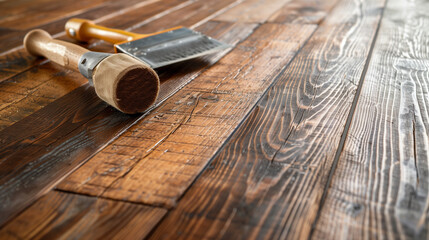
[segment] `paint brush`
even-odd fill
[[[116,29],[112,29],[97,25],[90,21],[83,19],[74,18],[69,20],[65,25],[65,29],[68,36],[77,40],[86,42],[92,39],[101,39],[114,44],[115,51],[125,53],[137,58],[148,64],[153,68],[157,68],[194,58],[213,53],[224,49],[231,46],[226,44],[195,31],[184,27],[177,27],[154,33],[148,34],[139,34]]]
[[[116,54],[93,52],[72,43],[54,39],[44,30],[37,29],[27,33],[24,39],[24,46],[29,53],[36,56],[43,56],[60,65],[69,69],[78,70],[85,76],[94,87],[97,94],[100,98],[112,106],[125,113],[133,114],[134,113],[142,112],[151,106],[155,101],[159,92],[160,84],[158,75],[150,66],[127,55],[122,53]]]

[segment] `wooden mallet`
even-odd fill
[[[29,53],[36,56],[43,56],[60,65],[73,70],[79,70],[89,81],[93,85],[98,96],[103,100],[112,106],[125,113],[131,114],[141,112],[150,107],[156,101],[160,86],[159,78],[156,72],[145,63],[125,54],[111,54],[107,53],[93,52],[74,44],[59,40],[53,39],[49,33],[39,29],[28,32],[24,39],[24,46]]]

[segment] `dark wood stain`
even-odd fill
[[[428,4],[424,1],[390,0],[144,0],[35,0],[0,1],[0,239],[362,239],[427,239],[429,234],[428,95]],[[161,79],[161,92],[154,107],[142,114],[124,115],[99,100],[81,73],[66,70],[44,59],[30,56],[22,47],[23,36],[31,29],[42,28],[59,39],[71,41],[64,33],[64,22],[73,17],[92,19],[98,24],[140,33],[149,33],[180,25],[192,28],[231,44],[231,48],[215,54],[157,69]],[[76,43],[94,51],[113,52],[113,45],[97,40],[86,43]]]
[[[15,82],[17,78],[21,79],[20,85],[30,90],[24,94],[16,94],[12,102],[0,110],[0,116],[4,116],[9,121],[0,122],[0,130],[38,110],[42,107],[82,85],[86,82],[85,78],[78,74],[69,74],[64,78],[52,77],[47,80],[43,72],[28,77],[28,72],[33,73],[45,68],[53,68],[55,71],[64,72],[64,70],[46,62],[45,60],[38,60],[28,55],[24,49],[20,48],[0,57],[0,65],[4,63],[4,76],[3,81]],[[126,29],[144,33],[158,31],[169,27],[173,27],[177,24],[190,27],[194,24],[200,25],[208,20],[203,18],[234,2],[230,0],[210,2],[202,1],[193,2],[193,1],[168,0],[168,1],[157,2],[159,1],[136,4],[143,6],[131,7],[124,9],[118,8],[119,14],[114,12],[110,15],[104,16],[105,20],[99,23],[110,27]],[[113,52],[113,46],[99,40],[87,45],[83,45],[95,51],[109,52]],[[170,20],[172,14],[177,17],[181,15],[189,17],[173,22]],[[3,88],[1,83],[2,79],[0,72],[0,92],[11,92],[7,85]],[[33,97],[40,92],[45,92],[49,99]],[[46,81],[34,87],[33,79]],[[191,14],[194,8],[201,8],[198,14]],[[64,82],[70,82],[67,88],[63,88]],[[67,40],[63,33],[59,39]],[[26,104],[26,112],[22,110],[22,105]],[[0,94],[0,101],[4,95]],[[28,101],[33,104],[27,105]],[[12,90],[13,94],[17,92]]]
[[[381,11],[372,11],[383,6],[384,1],[375,1],[363,4],[359,12],[349,13],[359,4],[352,1],[342,1],[336,6],[281,76],[260,100],[249,116],[201,175],[187,191],[178,204],[161,223],[151,235],[151,239],[202,239],[206,238],[221,239],[308,239],[312,225],[319,207],[320,201],[345,124],[356,89],[364,69],[364,64],[355,65],[365,61],[381,16]],[[362,31],[366,32],[362,38]]]
[[[314,31],[315,26],[309,25],[304,26],[269,24],[263,24],[226,56],[186,86],[159,109],[149,115],[146,121],[139,122],[122,137],[112,143],[112,147],[101,152],[69,177],[59,184],[58,189],[105,197],[168,207],[174,207],[177,201],[210,159],[209,156],[219,149],[226,138],[235,129],[274,80]],[[238,24],[238,26],[248,26],[248,30],[252,30],[256,25]],[[111,173],[109,165],[119,166],[115,172]],[[239,32],[235,30],[230,32],[231,36],[236,36]],[[258,76],[265,75],[265,80],[261,81]],[[215,77],[224,72],[223,77]],[[292,31],[295,37],[290,36]],[[175,184],[164,184],[168,182]]]
[[[80,87],[13,125],[0,132],[0,140],[2,144],[0,151],[1,184],[0,188],[1,210],[0,223],[3,223],[27,206],[51,188],[69,173],[76,168],[117,137],[123,131],[145,116],[145,114],[127,115],[119,112],[108,106],[97,97],[92,87],[87,84]],[[184,85],[204,70],[195,68],[193,72],[186,72],[190,69],[183,68],[178,73],[179,79],[175,76],[168,76],[175,79],[176,86]],[[217,25],[220,25],[227,29],[232,25],[228,23],[209,23],[200,27],[200,29],[210,34],[210,28],[214,28],[217,33],[224,34],[226,33],[218,30]],[[173,85],[167,88],[163,88],[156,105],[161,103],[179,89]],[[212,62],[209,64],[213,64],[226,52],[208,57]],[[229,36],[229,44],[239,41],[236,36]],[[20,197],[25,192],[26,197]],[[167,79],[162,82],[169,82]],[[26,132],[21,129],[28,129]]]
[[[4,226],[0,231],[0,235],[2,239],[56,239],[60,238],[75,239],[141,239],[145,237],[156,224],[165,214],[166,210],[162,209],[117,201],[102,199],[67,193],[52,191],[35,203],[23,213],[17,216],[16,220]]]

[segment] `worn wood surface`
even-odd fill
[[[143,239],[166,213],[166,210],[162,209],[118,201],[102,199],[98,199],[81,195],[52,191],[35,203],[23,213],[16,217],[16,220],[4,226],[0,231],[0,238],[3,239],[111,239]]]
[[[48,75],[44,69],[45,64],[51,64],[42,62],[40,66],[22,47],[0,57],[0,66],[7,72],[4,72],[4,82],[0,79],[0,93],[4,92],[6,94],[0,94],[0,98],[1,102],[5,102],[4,106],[0,108],[0,117],[5,120],[4,125],[0,125],[0,129],[4,128],[38,110],[53,101],[87,82],[85,78],[78,73],[74,73],[69,77],[69,71],[61,68],[56,69],[54,76]],[[138,4],[135,9],[128,9],[121,14],[117,14],[110,16],[105,20],[95,22],[114,28],[120,28],[141,33],[149,33],[176,26],[176,24],[190,27],[194,24],[202,24],[207,21],[206,17],[221,8],[226,6],[234,1],[229,0],[212,2],[201,1],[193,2],[185,2],[177,0],[168,0],[164,4],[148,1],[147,4]],[[98,41],[88,46],[90,50],[113,52],[113,47],[109,44]],[[187,18],[181,18],[182,21],[171,22],[171,16],[172,14],[176,18],[181,15],[188,16]],[[200,9],[200,14],[192,14],[196,8]],[[60,89],[51,94],[53,88]],[[7,96],[7,99],[2,100],[2,96]],[[18,111],[17,108],[20,110],[24,107],[25,111]],[[66,35],[62,32],[61,36]],[[11,68],[12,72],[7,71]],[[66,40],[66,37],[60,38]]]
[[[103,0],[85,1],[20,0],[0,2],[0,239],[104,239],[109,238],[150,239],[374,239],[428,239],[429,167],[427,153],[427,57],[427,12],[429,5],[423,1],[389,0],[224,0],[214,1],[192,0]],[[148,33],[179,25],[190,27],[231,44],[231,48],[212,55],[156,70],[161,78],[161,93],[156,105],[144,114],[124,115],[99,100],[80,73],[66,70],[44,59],[30,56],[22,47],[22,37],[31,29],[42,28],[59,39],[74,42],[63,33],[64,23],[72,17],[88,18],[101,25],[142,33]],[[81,45],[95,51],[113,52],[113,46],[102,41],[92,41]]]
[[[109,106],[97,97],[92,87],[86,84],[11,126],[0,132],[0,140],[3,144],[0,148],[0,163],[1,175],[0,198],[4,199],[0,207],[3,213],[0,217],[0,223],[5,221],[50,189],[69,173],[114,139],[122,132],[144,116],[146,114],[129,115],[123,114]],[[166,77],[174,79],[163,79],[162,83],[168,87],[161,87],[161,93],[156,103],[159,104],[202,71],[206,66],[212,64],[226,52],[221,53],[210,56],[197,68],[185,68],[180,71],[174,71],[177,75],[171,76],[166,73]],[[242,24],[209,23],[201,26],[200,30],[208,30],[213,29],[215,33],[220,34],[218,37],[228,43],[233,44],[247,35],[248,29]],[[19,197],[24,191],[27,196],[26,198]],[[26,128],[31,130],[18,132]],[[226,34],[222,39],[221,34]],[[184,72],[184,76],[179,75]]]
[[[338,163],[316,230],[315,236],[326,239],[339,236],[345,239],[378,238],[429,239],[429,145],[428,141],[429,127],[428,97],[429,55],[428,49],[429,33],[428,3],[399,0],[389,0],[385,10],[384,17],[369,68],[366,74],[365,79],[346,142]]]
[[[261,99],[247,119],[205,171],[186,193],[177,206],[161,224],[152,235],[153,239],[222,238],[257,239],[264,236],[270,239],[307,239],[319,208],[320,201],[340,140],[355,93],[381,16],[381,11],[376,11],[383,5],[384,1],[370,1],[363,3],[359,11],[350,14],[351,10],[357,8],[355,1],[342,1],[319,27],[312,37],[280,77],[278,81]]]
[[[133,159],[133,164],[124,166],[115,172],[115,176],[103,174],[111,168],[106,168],[103,159],[110,159],[105,157],[106,151],[101,153],[103,157],[94,157],[88,164],[82,167],[59,185],[60,189],[104,196],[110,198],[127,200],[171,207],[187,188],[207,163],[211,156],[215,152],[252,107],[255,102],[299,49],[305,41],[313,32],[315,26],[305,26],[266,24],[260,27],[248,38],[229,54],[212,67],[202,74],[158,110],[149,115],[149,122],[145,121],[137,124],[123,137],[112,143],[113,146],[125,146],[136,149],[129,153],[123,152],[129,159]],[[169,150],[170,143],[189,144],[186,150]],[[117,150],[107,147],[112,159],[116,158]],[[220,72],[228,72],[222,77],[217,77]],[[205,127],[208,122],[212,122],[209,127]],[[174,185],[164,184],[167,182],[175,183]],[[265,79],[256,79],[262,75]],[[166,122],[170,127],[164,128]],[[163,132],[157,129],[164,127]]]
[[[286,4],[274,13],[269,17],[268,22],[279,23],[284,23],[307,24],[319,24],[326,17],[328,13],[332,8],[339,1],[309,0],[293,0]]]

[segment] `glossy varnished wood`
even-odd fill
[[[379,34],[369,68],[366,74],[361,93],[343,150],[317,226],[315,236],[321,239],[327,239],[337,236],[349,239],[377,238],[428,239],[429,235],[429,145],[428,141],[429,117],[428,107],[429,101],[427,94],[429,81],[428,77],[429,55],[428,49],[429,33],[428,2],[412,2],[401,0],[388,0]]]

